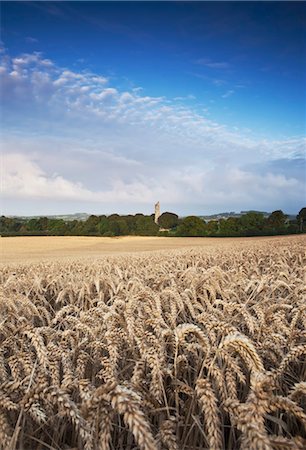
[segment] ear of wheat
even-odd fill
[[[102,257],[94,261],[85,258],[68,262],[58,261],[1,266],[2,291],[0,297],[0,449],[21,450],[43,449],[128,450],[193,450],[208,449],[249,450],[306,449],[306,330],[304,273],[306,260],[304,248],[305,236],[219,243],[212,247]]]

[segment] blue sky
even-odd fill
[[[6,214],[46,214],[82,211],[93,213],[151,213],[154,201],[161,200],[162,210],[171,210],[181,214],[205,214],[226,210],[260,209],[265,210],[282,209],[287,212],[296,213],[305,204],[305,118],[306,106],[305,83],[306,53],[305,44],[306,6],[301,2],[7,2],[2,2],[1,9],[1,111],[3,159],[2,212]]]

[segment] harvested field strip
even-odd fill
[[[51,262],[2,268],[1,281],[3,286],[0,303],[0,448],[7,449],[128,449],[185,449],[304,449],[306,445],[306,362],[305,237],[271,242],[252,242],[244,247],[193,249],[111,257],[93,261],[81,259],[70,262]]]

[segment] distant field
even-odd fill
[[[112,238],[106,237],[59,237],[10,237],[6,238],[2,237],[0,240],[1,263],[5,263],[32,262],[46,260],[87,257],[97,257],[117,253],[135,252],[174,249],[189,247],[227,247],[233,244],[242,245],[256,241],[279,241],[286,242],[298,238],[293,236],[285,237],[228,238],[182,238],[148,237],[133,236]]]

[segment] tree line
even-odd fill
[[[89,236],[119,236],[128,235],[151,236],[217,236],[223,237],[273,235],[302,233],[306,231],[306,208],[302,208],[294,220],[290,220],[281,210],[274,211],[267,217],[257,212],[249,212],[238,217],[230,217],[226,219],[212,220],[207,222],[196,216],[189,216],[182,218],[171,212],[166,212],[161,215],[157,225],[154,221],[154,214],[150,215],[137,214],[133,215],[123,215],[113,214],[109,216],[103,215],[91,215],[85,221],[77,220],[67,220],[43,217],[38,218],[24,219],[0,216],[0,232],[2,236]]]

